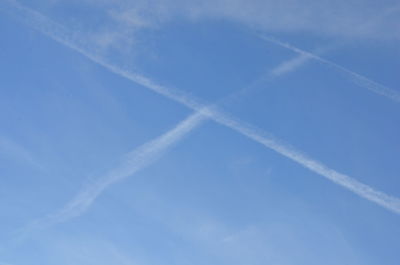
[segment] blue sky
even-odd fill
[[[400,49],[400,7],[396,1],[298,1],[219,0],[185,1],[180,0],[26,1],[0,0],[0,64],[1,72],[0,123],[0,265],[58,264],[63,265],[119,264],[123,265],[202,264],[270,264],[274,265],[323,264],[398,264],[400,239],[400,184],[399,180],[400,120]]]

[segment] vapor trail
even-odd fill
[[[238,132],[259,143],[296,162],[306,168],[353,192],[358,195],[400,215],[400,199],[376,190],[371,187],[356,180],[344,174],[340,173],[313,159],[292,147],[282,142],[270,135],[250,125],[248,125],[228,117],[227,116],[213,115],[213,119],[222,124],[233,129]]]
[[[105,59],[95,55],[77,45],[76,42],[69,40],[71,35],[65,34],[66,30],[43,15],[12,0],[3,0],[11,4],[14,9],[18,11],[20,16],[30,25],[46,35],[80,53],[86,57],[116,74],[126,78],[170,99],[180,103],[212,119],[218,123],[226,126],[271,149],[284,156],[296,162],[306,168],[322,176],[362,197],[398,214],[400,214],[400,199],[396,198],[374,189],[344,174],[342,174],[309,157],[301,152],[281,142],[270,135],[252,126],[246,124],[218,110],[216,106],[205,107],[200,101],[178,90],[171,89],[157,84],[151,80],[143,76],[108,62]],[[311,53],[309,56],[315,57]],[[358,75],[351,72],[354,75]]]
[[[12,140],[1,135],[0,136],[0,154],[3,153],[7,154],[9,156],[22,161],[37,169],[41,171],[44,171],[44,166],[35,159],[34,157],[26,148]]]
[[[289,60],[285,61],[281,63],[270,71],[269,74],[272,77],[278,77],[293,71],[305,64],[314,58],[307,54],[300,53],[295,57]],[[316,49],[313,53],[319,55],[323,54],[337,46],[338,45],[332,45],[325,47]]]
[[[353,81],[357,85],[361,87],[365,88],[377,94],[382,95],[397,102],[400,102],[400,92],[387,87],[372,80],[362,75],[352,71],[344,67],[333,62],[323,58],[313,53],[305,51],[299,48],[287,43],[281,41],[275,38],[268,36],[260,35],[261,39],[275,44],[288,49],[297,53],[304,56],[303,58],[311,58],[342,72],[349,76]]]
[[[190,116],[181,122],[174,128],[153,140],[144,144],[125,155],[123,159],[118,166],[111,170],[106,174],[94,183],[84,188],[66,205],[62,209],[39,220],[38,220],[23,229],[28,232],[35,228],[42,228],[53,224],[62,222],[81,215],[86,211],[103,191],[112,185],[138,172],[156,161],[169,148],[180,140],[191,131],[202,123],[205,119],[205,109]]]

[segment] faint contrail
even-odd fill
[[[387,87],[372,80],[360,74],[354,72],[344,67],[333,62],[323,58],[313,53],[308,52],[298,48],[290,44],[281,41],[273,37],[268,36],[264,35],[260,35],[261,39],[275,44],[293,51],[299,54],[304,56],[304,58],[311,58],[336,69],[348,75],[357,85],[361,87],[366,88],[373,92],[387,97],[397,102],[400,102],[400,92]]]
[[[12,0],[5,0],[13,6],[28,23],[39,31],[59,42],[75,50],[95,62],[101,65],[114,73],[126,78],[184,105],[207,116],[215,121],[232,129],[263,145],[296,162],[314,172],[351,191],[362,197],[398,214],[400,214],[400,199],[388,195],[382,192],[376,190],[346,175],[339,173],[332,169],[317,161],[312,159],[303,153],[281,142],[270,135],[256,128],[246,124],[218,110],[216,106],[209,107],[205,109],[204,105],[196,99],[178,90],[174,90],[157,84],[151,80],[141,75],[119,67],[106,61],[104,58],[94,55],[80,47],[74,42],[70,40],[69,34],[65,34],[66,30],[43,15]]]
[[[302,65],[311,59],[311,57],[307,55],[303,54],[301,54],[296,57],[280,64],[276,67],[270,71],[270,75],[273,76],[280,76],[288,72],[292,71],[300,65]]]
[[[41,171],[44,171],[44,166],[39,163],[26,148],[18,144],[12,140],[1,135],[0,136],[0,153],[4,152],[5,153],[11,157],[13,157],[26,163]]]
[[[63,222],[83,214],[103,191],[111,185],[124,179],[134,174],[148,166],[154,162],[170,147],[175,144],[196,127],[200,125],[207,118],[207,110],[205,109],[188,117],[171,130],[151,141],[144,144],[125,155],[120,164],[94,183],[80,191],[71,201],[60,210],[34,222],[21,230],[23,234],[29,233],[33,228],[43,228],[53,224]]]
[[[283,62],[269,71],[269,75],[272,77],[278,77],[293,71],[305,64],[314,58],[307,54],[300,53],[295,57],[289,60]],[[331,45],[326,47],[316,49],[313,53],[314,54],[320,55],[332,49],[338,45]]]
[[[222,107],[231,104],[237,99],[241,99],[243,95],[248,94],[252,91],[257,89],[260,84],[265,84],[274,80],[275,79],[294,71],[304,65],[309,61],[313,59],[310,56],[302,54],[297,54],[296,56],[290,59],[284,61],[279,64],[258,77],[258,78],[254,80],[248,85],[234,92],[213,104]],[[333,44],[323,47],[317,48],[315,51],[316,54],[322,54],[326,52],[336,48],[341,45]]]

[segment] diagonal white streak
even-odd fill
[[[280,76],[294,70],[296,68],[304,64],[310,60],[311,58],[310,56],[302,54],[301,54],[296,57],[290,60],[284,62],[280,64],[274,68],[270,71],[270,75],[275,77]]]
[[[99,64],[114,73],[128,79],[170,99],[180,103],[207,116],[218,123],[228,127],[294,161],[306,168],[353,192],[358,195],[400,215],[400,199],[396,198],[374,189],[344,174],[340,173],[309,157],[303,153],[281,142],[270,135],[252,126],[246,124],[218,110],[217,107],[209,107],[205,109],[204,104],[180,91],[172,89],[162,86],[143,76],[108,62],[105,59],[95,55],[77,45],[77,43],[69,39],[71,35],[65,34],[66,31],[60,26],[41,14],[26,7],[12,0],[2,0],[11,3],[14,10],[19,12],[20,16],[39,31],[43,33],[64,45],[80,53],[94,62]],[[307,56],[314,56],[310,54]]]
[[[278,65],[272,69],[268,74],[272,77],[278,77],[286,74],[293,71],[307,63],[309,61],[313,59],[314,58],[307,54],[300,53],[295,57],[289,60],[283,62]],[[334,48],[338,46],[336,45],[332,45],[317,49],[312,53],[314,54],[321,55]]]
[[[124,156],[124,158],[117,167],[111,170],[105,175],[97,181],[89,186],[83,189],[66,205],[60,210],[41,219],[36,221],[24,229],[30,232],[32,228],[42,228],[57,223],[62,222],[81,215],[86,211],[103,191],[112,185],[138,172],[156,161],[170,147],[175,144],[196,127],[206,120],[206,115],[207,109],[193,114],[181,122],[174,128],[160,136],[140,146]]]
[[[344,67],[333,62],[323,58],[313,53],[305,51],[299,48],[287,43],[281,41],[273,37],[262,35],[259,37],[264,40],[275,44],[290,50],[304,56],[303,58],[310,58],[318,61],[348,75],[352,79],[355,84],[359,86],[367,89],[377,94],[384,96],[397,102],[400,102],[400,92],[385,86],[370,79],[362,75],[352,71]]]
[[[255,141],[294,161],[306,168],[357,194],[358,195],[400,215],[400,199],[376,190],[371,187],[356,180],[344,174],[340,173],[309,157],[305,154],[288,145],[281,142],[270,135],[242,122],[239,122],[227,117],[214,116],[214,119],[218,122],[227,126],[237,131]]]

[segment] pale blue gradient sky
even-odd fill
[[[271,75],[278,65],[300,57],[295,52],[261,39],[260,35],[272,36],[306,51],[317,52],[319,56],[399,93],[400,43],[400,10],[395,1],[339,1],[335,5],[325,1],[253,1],[236,0],[228,1],[143,1],[26,1],[0,0],[0,67],[1,79],[0,116],[0,264],[14,265],[139,264],[271,264],[275,265],[346,264],[398,264],[400,239],[400,215],[353,193],[235,131],[212,120],[189,120],[189,129],[184,122],[195,111],[119,75],[96,62],[101,62],[145,76],[154,83],[184,92],[186,97],[207,104],[217,103],[222,113],[274,135],[285,146],[290,146],[333,169],[388,195],[399,198],[400,104],[395,100],[375,93],[360,85],[346,73],[315,60],[306,60],[278,76]],[[18,3],[45,16],[46,21],[28,16]],[[65,214],[75,203],[86,206]],[[48,21],[58,22],[57,27],[49,26]],[[83,55],[68,46],[81,49]],[[91,197],[90,203],[81,199]]]

